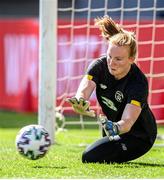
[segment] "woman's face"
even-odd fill
[[[118,46],[111,43],[110,42],[108,47],[107,54],[107,63],[109,71],[116,79],[120,79],[127,75],[127,74],[129,71],[132,63],[134,62],[134,58],[130,58],[129,55],[129,47],[125,46]]]

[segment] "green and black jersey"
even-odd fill
[[[120,120],[125,107],[129,103],[134,104],[141,107],[142,109],[141,113],[137,120],[131,129],[128,133],[129,134],[150,142],[153,143],[157,133],[157,129],[154,116],[149,107],[147,102],[148,94],[148,84],[147,79],[140,69],[138,68],[136,64],[132,64],[129,72],[126,76],[119,80],[116,80],[113,75],[111,75],[108,69],[107,64],[107,60],[106,55],[94,61],[89,66],[87,71],[87,75],[88,79],[93,80],[96,84],[96,95],[103,112],[107,117],[110,121],[116,122]]]

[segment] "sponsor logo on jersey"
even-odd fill
[[[115,95],[115,99],[119,102],[121,103],[124,97],[122,92],[120,91],[116,91]]]
[[[108,87],[106,85],[102,84],[100,84],[100,86],[102,89],[106,89]]]
[[[114,103],[109,99],[105,97],[101,96],[102,100],[103,103],[111,109],[115,111],[117,111],[117,108],[116,108]]]

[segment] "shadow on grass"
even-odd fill
[[[144,166],[155,167],[164,167],[164,164],[151,163],[137,162],[126,162],[128,163],[123,163],[126,164],[131,165],[136,168],[141,167],[139,166],[143,166],[146,167]]]
[[[64,166],[58,167],[60,166],[33,166],[33,168],[40,169],[44,168],[53,169],[65,169],[68,168]]]

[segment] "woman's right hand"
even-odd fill
[[[87,102],[84,98],[80,97],[79,100],[75,97],[70,97],[72,98],[67,98],[66,101],[69,102],[71,106],[72,106],[74,111],[79,114],[84,115],[91,117],[95,117],[96,115],[94,110],[90,110],[89,105],[90,107],[90,104],[88,100]]]

